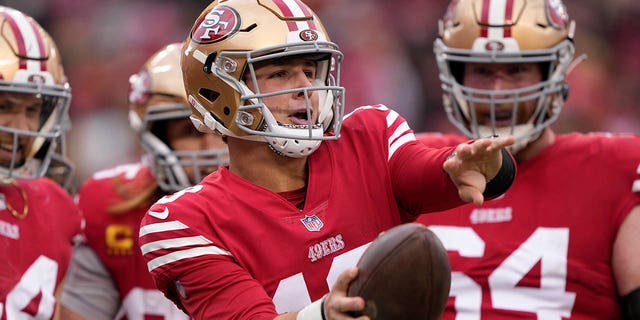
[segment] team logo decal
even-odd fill
[[[308,230],[313,232],[317,232],[321,230],[321,229],[324,225],[322,221],[315,215],[311,216],[306,216],[305,214],[305,217],[301,219],[300,220],[306,228]]]
[[[46,83],[46,80],[44,76],[36,74],[32,75],[31,74],[28,78],[28,82],[33,83],[42,84]]]
[[[558,29],[564,29],[568,26],[569,22],[569,18],[568,13],[564,4],[561,0],[546,0],[545,8],[547,15],[547,19],[549,23],[553,28]]]
[[[485,50],[493,52],[494,51],[503,51],[505,47],[504,43],[503,43],[500,41],[488,41],[485,45]]]
[[[197,43],[206,44],[217,42],[227,38],[238,32],[241,23],[239,14],[232,8],[224,5],[214,7],[197,21],[191,33],[192,40]]]
[[[136,77],[131,81],[129,89],[129,102],[136,105],[140,105],[146,102],[149,97],[150,88],[151,84],[150,76],[147,70],[143,70],[138,73]]]
[[[455,15],[456,10],[459,2],[459,0],[456,0],[451,2],[448,6],[444,16],[443,21],[444,26],[446,26],[450,27],[453,22]]]
[[[317,32],[314,30],[308,29],[310,30],[305,30],[301,31],[299,35],[301,40],[306,41],[314,41],[318,40],[319,37]]]

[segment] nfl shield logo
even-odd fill
[[[307,230],[314,232],[316,232],[320,231],[323,226],[323,222],[315,215],[311,216],[306,216],[299,220],[303,223]]]

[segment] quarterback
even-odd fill
[[[183,49],[181,65],[194,123],[200,131],[222,135],[228,143],[230,162],[196,185],[156,201],[143,218],[139,235],[142,252],[157,288],[195,319],[352,319],[348,312],[363,310],[365,301],[360,297],[346,297],[348,283],[357,275],[356,263],[365,248],[380,232],[415,218],[417,214],[449,208],[468,202],[480,203],[505,191],[514,179],[514,163],[505,148],[513,142],[512,138],[480,139],[441,149],[429,148],[416,141],[413,132],[401,116],[384,105],[364,106],[344,117],[344,88],[340,86],[340,67],[343,56],[335,43],[330,42],[321,22],[308,6],[297,0],[230,0],[211,3],[195,22]]]

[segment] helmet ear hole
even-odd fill
[[[206,99],[211,103],[214,103],[220,95],[220,93],[207,88],[200,88],[199,93],[199,95]]]

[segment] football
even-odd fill
[[[350,283],[348,290],[348,296],[359,296],[365,299],[366,305],[364,312],[353,316],[368,315],[372,320],[433,319],[439,319],[443,312],[448,298],[451,280],[451,271],[448,257],[445,249],[435,234],[425,226],[417,223],[408,223],[400,225],[380,234],[364,252],[357,264],[359,271],[358,277]]]

